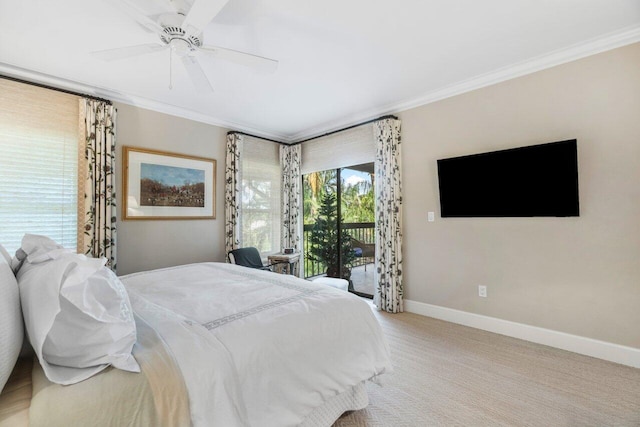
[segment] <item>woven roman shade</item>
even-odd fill
[[[76,96],[0,78],[0,241],[11,253],[18,248],[25,233],[41,234],[46,235],[68,248],[76,248],[77,242],[78,166],[79,126],[79,102]]]
[[[302,143],[302,157],[301,172],[303,175],[308,173],[357,165],[373,162],[375,157],[375,141],[373,131],[373,124],[369,123],[357,127]]]

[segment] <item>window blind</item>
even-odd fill
[[[0,78],[0,243],[12,253],[20,247],[22,237],[26,233],[46,235],[68,248],[76,249],[77,243],[79,108],[78,97]]]
[[[245,136],[243,142],[241,158],[240,179],[242,184],[241,199],[240,227],[242,234],[241,246],[245,247],[252,246],[258,248],[262,256],[280,252],[281,222],[281,169],[279,161],[279,144],[251,137]]]
[[[302,156],[301,173],[306,174],[314,172],[345,167],[374,162],[375,156],[375,144],[373,132],[373,124],[369,123],[357,127],[302,143]]]

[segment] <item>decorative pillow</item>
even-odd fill
[[[48,379],[57,384],[73,384],[88,378],[109,366],[132,372],[140,372],[139,367],[131,353],[136,340],[136,328],[130,303],[125,288],[112,271],[105,267],[106,259],[96,259],[73,253],[50,244],[40,236],[25,235],[21,249],[28,255],[18,274],[18,280],[25,322],[30,341]]]
[[[0,245],[0,276],[0,391],[2,390],[8,379],[14,367],[22,346],[24,334],[18,287],[16,279],[10,267],[10,263],[6,259],[6,250]]]

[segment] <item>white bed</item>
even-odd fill
[[[33,397],[29,411],[31,425],[82,425],[92,418],[91,403],[113,393],[121,397],[112,405],[126,405],[125,409],[111,408],[114,419],[108,420],[104,404],[96,406],[102,414],[101,423],[117,425],[119,414],[137,414],[132,425],[145,425],[154,420],[166,425],[221,426],[329,426],[345,411],[363,409],[368,403],[364,384],[391,370],[388,347],[369,304],[352,294],[290,276],[219,263],[202,263],[132,274],[120,278],[126,287],[138,323],[138,338],[133,353],[142,370],[141,375],[110,368],[81,383],[65,386],[49,383],[35,364],[33,372]],[[136,390],[147,397],[131,396],[135,404],[123,399],[119,383],[131,382],[125,389]],[[0,396],[0,425],[2,425],[2,400]],[[179,375],[164,375],[165,370]]]

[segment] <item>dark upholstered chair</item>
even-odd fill
[[[263,264],[260,254],[257,248],[253,247],[246,247],[232,250],[228,254],[228,258],[231,264],[235,264],[246,267],[265,270],[273,271],[273,266],[279,263],[267,265]]]

